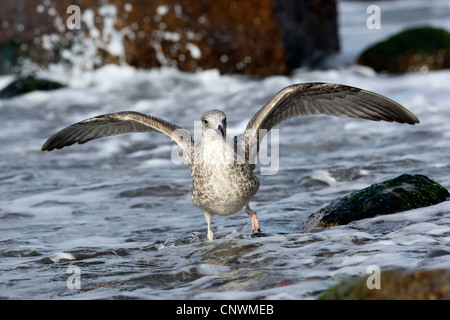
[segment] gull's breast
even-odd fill
[[[202,210],[211,213],[209,214],[226,215],[235,213],[243,208],[250,200],[259,189],[259,181],[253,174],[253,168],[247,164],[218,164],[206,166],[199,165],[195,170],[191,192],[191,198],[193,203]]]

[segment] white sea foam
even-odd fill
[[[49,256],[50,260],[53,262],[57,263],[63,261],[72,260],[76,259],[75,258],[72,254],[64,252],[58,252],[60,253],[51,254],[53,255]]]

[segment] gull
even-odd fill
[[[241,211],[245,206],[245,212],[250,216],[253,233],[261,233],[261,227],[255,211],[250,208],[249,202],[259,189],[260,183],[255,173],[255,159],[258,154],[260,142],[269,131],[281,122],[295,117],[321,114],[344,117],[359,118],[376,121],[382,121],[405,123],[412,125],[419,123],[418,118],[407,109],[396,102],[376,93],[358,88],[339,84],[314,82],[295,84],[284,88],[269,101],[250,119],[244,133],[231,138],[227,137],[227,121],[225,113],[216,109],[207,111],[201,116],[202,134],[201,142],[195,141],[186,129],[160,118],[132,111],[128,111],[106,114],[87,119],[69,126],[50,137],[43,145],[42,151],[50,151],[77,143],[82,144],[94,139],[133,132],[158,132],[170,137],[178,147],[185,162],[189,165],[192,177],[191,198],[193,204],[203,211],[207,225],[207,238],[211,241],[215,238],[211,226],[211,221],[214,215],[226,216]]]

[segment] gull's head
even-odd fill
[[[215,137],[219,137],[225,140],[226,134],[226,115],[222,111],[215,109],[216,110],[211,110],[204,113],[201,118],[202,128],[202,133],[203,137],[207,136],[210,138]]]

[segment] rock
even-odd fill
[[[262,0],[231,1],[227,0],[117,0],[112,4],[99,0],[88,0],[78,1],[80,28],[71,23],[77,19],[76,12],[67,9],[74,4],[72,0],[51,1],[33,0],[18,0],[1,4],[0,17],[2,28],[0,35],[0,57],[9,59],[0,63],[0,71],[16,70],[15,64],[30,66],[30,62],[44,67],[52,63],[68,63],[86,69],[91,69],[110,63],[120,64],[124,63],[140,68],[152,68],[162,66],[175,66],[184,71],[215,68],[224,73],[238,73],[254,75],[285,74],[294,68],[316,62],[327,55],[338,51],[337,16],[335,0],[302,1]]]
[[[429,258],[439,257],[441,256],[450,255],[450,251],[443,249],[438,248],[434,249],[431,249],[430,252],[424,257]]]
[[[7,251],[2,254],[3,257],[33,257],[42,255],[35,249],[19,249],[17,250],[11,250]]]
[[[11,74],[15,73],[15,69],[19,64],[19,60],[18,58],[21,54],[20,44],[18,39],[13,38],[6,41],[0,44],[0,74]]]
[[[369,289],[367,285],[368,276],[358,277],[346,280],[331,288],[318,298],[322,300],[446,300],[450,299],[450,269],[435,269],[437,270],[415,271],[407,271],[389,270],[380,272],[380,289]]]
[[[395,213],[436,204],[446,200],[450,195],[447,189],[423,175],[411,175],[405,174],[398,177],[369,187],[346,196],[321,209],[310,216],[306,225],[306,230],[317,227],[327,227],[347,224],[353,221],[382,215]]]
[[[386,40],[372,46],[364,51],[358,59],[358,64],[365,65],[370,67],[379,72],[383,71],[391,73],[418,72],[416,71],[424,72],[431,70],[450,68],[450,33],[445,30],[431,27],[421,27],[406,30],[395,35]]]
[[[3,89],[0,92],[0,99],[11,98],[19,95],[38,90],[45,91],[59,89],[65,86],[60,83],[43,79],[38,79],[31,77],[27,77],[27,78],[15,80]]]
[[[339,43],[337,19],[337,11],[335,2],[326,0],[314,1],[296,1],[274,0],[275,13],[279,26],[283,43],[287,56],[286,64],[289,71],[302,66],[310,66],[321,62],[327,56],[339,51]]]

